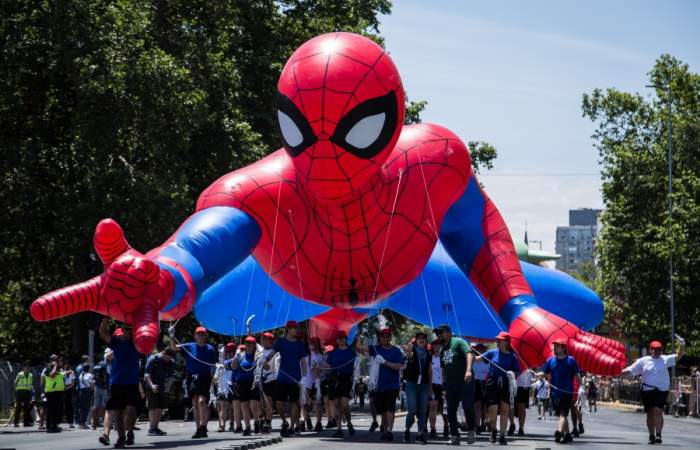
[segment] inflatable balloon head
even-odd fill
[[[299,179],[314,196],[320,199],[339,199],[355,191],[376,174],[394,147],[401,133],[404,116],[404,93],[398,70],[386,52],[370,39],[352,33],[334,33],[319,36],[306,42],[294,52],[285,65],[278,83],[278,116],[280,131],[285,149],[292,158]]]

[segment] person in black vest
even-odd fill
[[[426,349],[427,335],[423,332],[418,332],[410,343],[402,346],[407,358],[407,363],[403,373],[407,404],[407,411],[404,438],[405,443],[411,443],[411,428],[417,417],[418,429],[416,439],[423,444],[427,444],[427,439],[425,433],[427,419],[428,401],[432,384],[432,372],[431,368],[432,356]]]

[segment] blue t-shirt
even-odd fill
[[[188,374],[207,375],[211,375],[213,372],[218,359],[216,350],[212,345],[206,344],[203,346],[199,346],[194,342],[179,345],[185,350],[182,353],[186,360],[186,370]],[[210,365],[204,363],[206,363],[212,364]]]
[[[507,375],[506,371],[513,371],[516,375],[521,372],[520,365],[517,358],[513,352],[509,353],[504,353],[496,349],[491,349],[483,354],[483,359],[486,363],[489,363],[488,378],[503,379],[507,379]],[[494,362],[491,364],[488,362]],[[500,368],[496,366],[497,364]]]
[[[139,365],[140,355],[136,349],[131,339],[112,337],[109,343],[109,347],[113,350],[114,354],[111,364],[111,370],[109,380],[109,385],[134,385],[139,383]]]
[[[551,397],[559,397],[573,392],[574,377],[580,372],[576,362],[573,357],[567,356],[561,359],[556,358],[556,356],[551,356],[545,363],[543,370],[545,374],[551,374],[551,384],[554,388],[551,389]]]
[[[331,366],[331,373],[338,373],[346,375],[352,375],[354,371],[354,361],[356,357],[356,353],[354,349],[350,347],[343,349],[336,348],[327,354],[326,362]]]
[[[232,375],[232,382],[241,381],[253,381],[255,372],[256,362],[254,354],[242,353],[244,354],[236,355],[234,358],[238,360],[238,367],[234,369]],[[224,366],[227,368],[231,368],[232,359],[224,361]]]
[[[274,342],[273,349],[280,354],[279,369],[277,380],[278,383],[283,383],[290,384],[299,382],[301,378],[301,371],[300,360],[309,354],[307,347],[302,341],[290,341],[285,337],[281,337]]]
[[[400,386],[400,381],[399,379],[400,371],[391,369],[383,364],[380,366],[377,383],[377,391],[382,392],[392,390],[398,390]],[[405,361],[405,356],[398,347],[394,346],[387,348],[377,345],[369,345],[369,354],[372,356],[380,355],[385,361],[395,363],[403,364]]]

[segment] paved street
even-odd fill
[[[586,433],[574,442],[575,446],[582,449],[617,449],[626,448],[633,450],[635,446],[646,446],[647,435],[644,425],[644,416],[640,413],[603,408],[599,412],[584,417]],[[145,430],[148,424],[140,424],[142,431],[137,431],[135,449],[154,449],[181,448],[185,450],[211,450],[222,449],[252,441],[258,438],[244,438],[238,434],[210,432],[207,440],[190,440],[193,429],[192,423],[168,422],[161,427],[169,433],[166,437],[147,437]],[[40,450],[86,450],[106,448],[97,443],[97,432],[90,430],[66,430],[59,434],[49,434],[6,427],[0,429],[0,449],[10,448]],[[370,434],[367,430],[371,422],[367,414],[358,414],[355,424],[358,432],[354,437],[342,441],[331,438],[331,430],[320,434],[306,433],[301,437],[289,438],[280,444],[275,444],[265,448],[284,450],[299,450],[356,449],[364,447],[371,450],[406,447],[401,441],[402,432],[395,432],[395,443],[385,443],[378,440],[379,436],[377,432]],[[674,419],[667,416],[664,435],[664,446],[676,449],[700,449],[700,421],[688,419]],[[528,417],[526,425],[526,438],[509,440],[509,446],[521,449],[530,448],[553,448],[558,446],[553,441],[552,435],[555,425],[553,421],[538,422],[536,415]],[[477,437],[476,447],[491,447],[486,436]],[[430,446],[448,447],[445,440],[430,441]],[[403,417],[398,417],[396,429],[403,431]],[[211,422],[208,429],[215,430],[215,423]]]

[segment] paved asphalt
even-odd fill
[[[634,446],[647,448],[666,447],[676,449],[700,449],[700,419],[675,419],[667,416],[664,432],[664,445],[648,446],[643,414],[601,407],[598,412],[584,415],[585,434],[575,440],[573,446],[582,449],[620,449],[639,450]],[[356,449],[377,450],[413,446],[418,445],[402,443],[403,417],[397,417],[394,443],[386,443],[378,440],[379,434],[375,432],[371,434],[367,431],[371,421],[365,413],[356,413],[354,421],[357,431],[355,436],[341,441],[331,437],[332,431],[325,431],[321,434],[305,433],[300,437],[288,438],[282,442],[265,447],[271,450],[303,450]],[[209,432],[209,440],[190,440],[193,429],[192,423],[168,422],[161,427],[169,434],[164,437],[150,437],[146,435],[147,423],[140,424],[142,431],[136,431],[136,444],[132,449],[163,449],[206,450],[229,449],[233,446],[261,439],[257,437],[243,438],[240,434]],[[48,434],[31,429],[4,427],[0,429],[0,449],[64,450],[88,450],[105,448],[97,442],[98,432],[90,430],[66,430],[58,434]],[[538,421],[536,415],[531,414],[526,421],[526,436],[522,438],[510,438],[508,446],[520,449],[556,448],[560,446],[553,442],[554,421]],[[492,447],[485,435],[480,435],[473,447]],[[440,439],[430,441],[428,447],[448,448],[446,441]],[[215,430],[217,425],[211,421],[208,429]],[[468,446],[463,439],[462,446]],[[530,408],[529,413],[537,412]],[[272,424],[279,426],[279,422]]]

